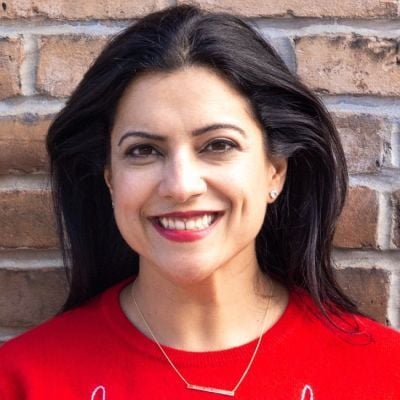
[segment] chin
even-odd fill
[[[181,270],[176,270],[176,264],[173,268],[164,270],[164,274],[168,280],[180,286],[191,286],[199,284],[207,280],[213,274],[214,270],[207,269],[202,266],[185,266],[185,268]]]

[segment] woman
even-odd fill
[[[243,22],[229,15],[207,13],[193,7],[180,6],[149,15],[120,34],[103,51],[50,128],[47,143],[51,160],[56,210],[65,263],[70,271],[70,292],[62,314],[3,346],[0,352],[0,399],[208,399],[234,397],[241,399],[400,399],[400,357],[399,334],[364,317],[339,289],[334,278],[330,252],[335,223],[343,205],[346,189],[346,169],[342,149],[332,122],[320,101],[291,74],[271,47]]]

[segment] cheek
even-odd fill
[[[237,218],[240,218],[240,224],[243,229],[249,229],[253,233],[261,228],[266,212],[268,196],[268,172],[262,157],[257,164],[252,159],[240,169],[226,182],[230,182],[230,187],[232,188],[231,197],[238,211]],[[244,223],[246,226],[242,227]]]
[[[224,181],[224,185],[222,190],[229,202],[232,210],[233,223],[238,223],[241,227],[241,229],[246,229],[246,224],[249,223],[249,225],[258,224],[262,224],[265,215],[267,204],[267,197],[266,178],[264,174],[246,173],[241,169],[237,174],[227,177]]]
[[[134,251],[139,252],[143,245],[141,232],[142,232],[143,222],[142,218],[144,208],[147,204],[148,195],[147,192],[146,180],[141,180],[136,174],[120,172],[114,177],[113,184],[114,214],[117,226],[123,238]]]
[[[226,185],[228,185],[240,193],[242,198],[249,202],[253,203],[259,201],[265,203],[267,198],[268,187],[268,171],[266,166],[262,159],[255,163],[253,159],[258,160],[257,156],[253,158],[249,157],[249,159],[242,163],[232,170],[229,176],[225,176],[224,180],[229,183]]]
[[[144,174],[139,174],[127,171],[119,171],[113,178],[113,192],[114,202],[117,208],[131,207],[140,202],[146,197],[150,189],[150,179],[146,176],[141,176]]]
[[[124,238],[132,248],[136,250],[138,238],[132,232],[140,232],[142,226],[144,211],[148,203],[149,194],[147,189],[146,180],[142,181],[128,174],[127,175],[121,174],[114,181],[114,192],[113,196],[114,200],[114,214],[118,228]]]

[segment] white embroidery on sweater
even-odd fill
[[[106,400],[106,390],[104,386],[97,386],[93,391],[92,393],[91,400]],[[101,392],[100,397],[96,395]]]
[[[106,390],[104,386],[97,386],[92,393],[91,400],[106,400]],[[314,396],[312,388],[310,385],[305,385],[302,391],[301,398],[301,400],[314,400]],[[96,396],[99,393],[101,393],[101,397]],[[308,393],[309,397],[306,397]]]
[[[302,391],[301,400],[314,400],[314,396],[313,391],[311,387],[311,386],[306,384],[303,389]],[[306,395],[308,394],[309,396]]]

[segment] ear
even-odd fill
[[[287,158],[277,158],[273,157],[275,158],[269,160],[270,164],[268,181],[267,186],[268,190],[267,197],[267,203],[273,203],[282,191],[284,186],[287,170]]]
[[[113,193],[112,184],[112,176],[111,167],[107,165],[104,169],[104,179],[107,186],[110,192],[112,198]]]

